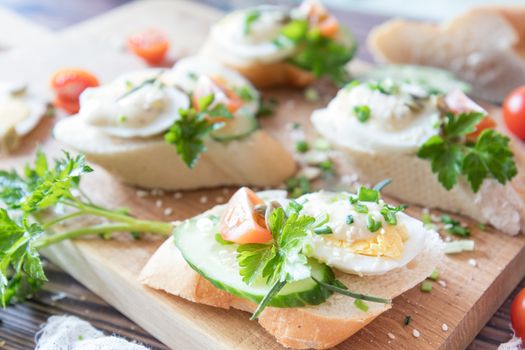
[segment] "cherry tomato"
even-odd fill
[[[521,338],[521,339],[525,339],[525,288],[523,288],[514,299],[511,306],[511,320],[512,326],[517,336]]]
[[[504,120],[507,126],[510,131],[521,139],[525,141],[525,86],[521,86],[513,91],[508,95],[504,101],[503,106],[503,114]]]
[[[481,133],[483,131],[486,129],[494,129],[497,125],[494,119],[489,116],[487,116],[479,122],[476,126],[476,130],[473,132],[467,135],[467,138],[469,141],[476,142],[476,141],[478,137]]]
[[[75,68],[68,68],[56,71],[51,78],[51,87],[55,93],[56,96],[55,101],[55,105],[59,108],[63,109],[69,113],[74,113],[78,112],[79,97],[84,90],[90,87],[94,87],[99,86],[99,80],[92,74],[84,70]]]
[[[155,29],[149,29],[145,31],[128,37],[128,46],[130,50],[150,64],[155,65],[161,63],[164,59],[169,49],[169,42],[166,36],[161,32]]]

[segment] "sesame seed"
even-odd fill
[[[157,201],[156,199],[155,205],[157,208],[161,208],[163,204],[162,200],[158,199]]]
[[[419,338],[421,334],[420,333],[417,329],[413,329],[412,334],[415,338]]]
[[[164,210],[164,214],[165,216],[169,216],[173,214],[173,209],[168,207],[169,208],[165,208]]]
[[[394,334],[390,332],[387,333],[388,338],[391,338],[389,339],[394,340],[396,338]]]
[[[441,328],[443,328],[441,329],[445,332],[447,332],[449,328],[447,324],[443,323]]]
[[[446,288],[447,286],[447,285],[446,281],[442,280],[438,280],[438,283],[441,287]]]
[[[148,194],[148,192],[143,190],[137,190],[136,192],[136,196],[140,198],[143,198],[147,196]]]
[[[180,199],[184,196],[183,195],[181,192],[178,192],[174,193],[173,197],[176,199]]]
[[[206,196],[201,196],[200,199],[200,203],[204,204],[208,202],[208,197]]]
[[[468,264],[474,267],[477,267],[477,261],[474,259],[469,259],[468,262]]]

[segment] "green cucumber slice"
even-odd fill
[[[192,268],[218,288],[227,291],[233,295],[259,303],[271,287],[266,284],[263,280],[257,281],[252,285],[248,285],[242,281],[236,259],[236,250],[239,244],[222,245],[214,238],[218,231],[218,215],[208,212],[188,220],[176,227],[173,234],[175,243],[185,260]],[[269,305],[275,307],[299,307],[309,305],[317,305],[323,303],[332,293],[318,284],[312,278],[303,280],[288,284],[272,300]],[[332,284],[335,278],[331,269],[325,265],[311,259],[312,274],[317,280]]]
[[[238,111],[234,120],[227,121],[224,126],[210,134],[211,138],[217,141],[221,141],[222,142],[240,139],[247,137],[259,127],[257,119],[252,115],[248,115],[248,111]]]
[[[412,81],[437,92],[446,93],[456,88],[458,88],[465,92],[470,92],[471,86],[457,79],[451,72],[441,69],[429,66],[411,65],[385,65],[370,69],[362,75],[357,77],[360,80],[380,80],[388,78],[401,81]]]

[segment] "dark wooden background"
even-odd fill
[[[50,315],[70,314],[86,319],[96,327],[103,330],[108,334],[116,334],[140,342],[153,349],[167,349],[146,332],[55,266],[49,263],[46,267],[49,280],[44,289],[26,303],[12,306],[0,311],[0,349],[34,349],[34,337],[40,326]],[[0,0],[0,6],[5,6],[37,23],[54,30],[59,30],[107,11],[130,0]],[[511,336],[510,323],[510,305],[512,299],[525,284],[524,279],[487,324],[469,347],[469,349],[496,349],[499,344],[508,340]],[[370,29],[388,18],[361,13],[339,11],[336,15],[349,26],[361,45],[358,54],[359,58],[370,61],[371,57],[363,44]],[[227,10],[240,4],[244,6],[255,1],[202,0],[204,3]]]

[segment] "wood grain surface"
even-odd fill
[[[393,348],[436,348],[448,336],[458,340],[445,346],[452,349],[464,348],[525,272],[518,262],[524,256],[519,256],[524,242],[522,237],[513,239],[499,234],[479,233],[475,235],[479,246],[477,252],[452,259],[446,270],[447,288],[437,289],[430,294],[423,294],[415,289],[397,299],[395,307],[340,348],[349,348],[351,344],[372,347],[387,344]],[[96,327],[141,341],[154,348],[165,348],[143,331],[134,325],[77,284],[70,285],[71,279],[51,265],[50,282],[36,300],[0,312],[0,345],[9,349],[31,348],[33,335],[38,323],[51,313],[72,313],[93,321]],[[163,199],[164,205],[176,209],[173,217],[165,218],[153,203],[158,199],[154,197],[138,199],[135,194],[135,190],[116,183],[102,171],[86,184],[91,189],[107,188],[112,193],[111,198],[95,193],[98,201],[111,205],[130,204],[140,216],[163,219],[184,218],[214,204],[216,198],[226,198],[231,190],[226,193],[222,190],[190,193],[185,194],[183,207],[170,193]],[[112,252],[105,254],[124,260],[114,264],[129,272],[130,282],[142,262],[138,259],[126,260],[128,250],[138,252],[136,245],[123,238],[119,241],[99,246],[97,242],[83,242],[63,251],[74,250],[83,254],[98,255],[102,246]],[[226,313],[205,307],[167,298],[175,304],[192,311],[185,313],[192,316],[194,311],[204,309],[204,315],[218,317],[221,322],[234,322],[229,324],[245,324],[259,343],[251,343],[253,335],[242,335],[243,345],[261,344],[258,348],[269,348],[275,344],[255,326],[248,324],[247,315],[239,312]],[[113,46],[113,54],[103,54],[94,63],[91,56],[74,58],[73,62],[93,68],[104,80],[110,79],[123,70],[138,68],[142,64],[122,52],[116,53]],[[109,14],[99,24],[87,23],[66,33],[58,47],[66,47],[80,55],[94,49],[89,38],[97,34],[96,27],[105,28],[104,23],[110,24],[112,20]],[[508,339],[508,301],[470,347],[483,349],[494,348],[495,344]],[[301,91],[288,96],[282,91],[273,91],[281,100],[280,117],[267,120],[265,127],[275,131],[290,122],[289,115],[302,121],[317,104],[310,104],[298,113],[296,102],[289,103],[285,100],[299,101],[303,98]],[[50,55],[54,67],[33,67],[27,74],[36,73],[35,88],[44,95],[47,91],[47,78],[50,70],[71,61],[72,57],[59,58],[58,52]],[[35,143],[47,137],[52,121],[48,120],[31,138],[26,147],[10,160],[9,165],[25,160],[32,152]],[[23,50],[0,62],[0,67],[24,67],[31,50]],[[422,337],[415,340],[411,335],[411,328],[401,327],[402,320],[408,312],[415,318],[412,326],[421,331]],[[190,52],[199,45],[196,38],[190,42],[184,43],[175,50],[174,56]],[[73,45],[75,29],[87,36],[88,48]],[[140,252],[148,252],[160,242],[140,242]],[[142,26],[154,23],[162,26],[165,22],[156,20],[153,15],[149,20],[138,19]],[[469,267],[465,260],[472,257],[476,258],[480,264],[478,269]],[[145,313],[141,311],[140,317],[133,317],[139,323],[143,323],[154,334],[153,326],[141,318]],[[97,50],[112,46],[111,38],[95,45]],[[122,20],[123,32],[111,31],[118,37],[130,30]],[[397,335],[396,340],[388,344],[387,330]],[[442,332],[440,322],[446,322],[450,328],[449,332]],[[200,203],[201,195],[206,195],[210,201],[204,205]],[[494,277],[500,270],[505,272],[496,281]],[[119,9],[121,16],[133,10]],[[65,298],[61,298],[60,290],[67,290]],[[209,20],[214,18],[214,11],[209,10]],[[452,316],[440,311],[452,309]],[[475,306],[475,311],[469,311],[469,303]],[[0,73],[8,75],[12,74],[1,68]],[[150,13],[150,10],[134,11],[138,13]],[[48,145],[49,149],[56,150],[56,146]],[[359,23],[360,15],[352,23]],[[140,253],[143,260],[148,255]],[[106,271],[99,265],[100,273]],[[132,302],[123,300],[128,306]],[[159,300],[167,297],[158,295]],[[93,261],[86,262],[94,266]],[[468,318],[462,318],[465,312]]]

